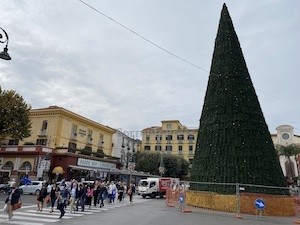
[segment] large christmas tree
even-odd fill
[[[196,148],[191,175],[191,181],[227,183],[236,183],[278,186],[286,186],[284,176],[280,166],[279,160],[275,149],[255,91],[246,64],[230,15],[224,3],[221,14],[212,61],[208,84],[201,117]],[[214,191],[224,192],[224,188],[222,189],[214,187]],[[201,189],[198,185],[192,189]]]

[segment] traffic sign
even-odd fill
[[[261,210],[265,209],[266,205],[264,200],[263,199],[259,199],[259,198],[255,200],[255,206],[257,210]]]

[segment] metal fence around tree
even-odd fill
[[[249,184],[229,183],[196,182],[181,181],[179,185],[175,187],[171,187],[167,190],[166,197],[166,202],[168,206],[172,206],[180,208],[182,212],[197,210],[199,209],[210,210],[232,213],[239,218],[242,214],[246,214],[264,216],[296,216],[298,212],[298,205],[300,205],[299,193],[297,188],[281,187]]]

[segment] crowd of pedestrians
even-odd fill
[[[59,218],[63,217],[67,211],[71,214],[79,210],[84,211],[86,206],[90,209],[93,205],[93,207],[104,207],[106,203],[110,204],[114,204],[115,200],[116,201],[122,202],[127,194],[129,196],[130,204],[132,201],[132,196],[135,191],[135,185],[131,184],[127,187],[126,183],[110,181],[112,182],[97,181],[90,183],[79,182],[75,180],[67,181],[62,180],[59,184],[54,184],[44,185],[38,194],[36,199],[37,205],[37,211],[41,212],[46,204],[50,209],[50,213],[54,212],[54,210],[59,210],[60,214]]]

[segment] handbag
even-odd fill
[[[18,209],[22,207],[21,197],[20,196],[18,202],[12,205],[12,210],[14,210]]]
[[[14,210],[18,209],[22,207],[22,202],[19,202],[12,205],[12,210]]]

